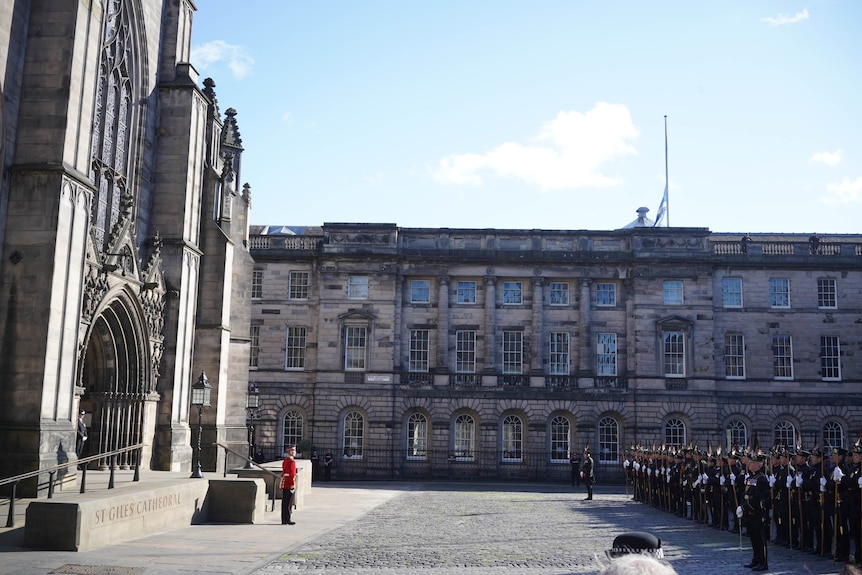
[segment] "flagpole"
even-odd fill
[[[668,169],[668,149],[667,126],[667,114],[664,117],[665,146],[665,148],[666,187],[665,190],[669,190],[669,186]],[[667,195],[667,199],[665,209],[666,223],[666,227],[669,227],[669,191],[668,191]]]

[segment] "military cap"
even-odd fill
[[[657,559],[663,559],[663,551],[661,547],[661,539],[652,534],[645,532],[628,532],[620,535],[615,538],[611,549],[606,551],[606,555],[611,559],[630,554],[645,554]]]
[[[810,451],[810,455],[812,456],[819,457],[823,457],[823,452],[819,447],[815,447]]]
[[[839,447],[835,446],[837,447],[832,447],[830,453],[832,455],[839,455],[843,456],[847,455],[848,451],[841,447]]]
[[[859,443],[855,444],[854,445],[852,451],[854,453],[862,454],[862,444],[857,444]]]
[[[798,448],[795,452],[796,455],[802,456],[806,457],[811,455],[812,453],[811,451],[805,450],[801,448]]]

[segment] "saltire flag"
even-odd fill
[[[659,227],[660,224],[665,217],[667,212],[668,198],[668,186],[666,185],[664,189],[663,197],[659,206],[656,217],[655,222],[653,227]]]

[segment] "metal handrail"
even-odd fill
[[[225,450],[226,453],[229,452],[240,457],[241,458],[246,460],[253,466],[272,475],[273,477],[273,488],[270,496],[272,504],[271,512],[275,510],[275,501],[276,487],[275,480],[281,478],[281,474],[276,473],[260,465],[256,462],[244,455],[218,442],[214,442],[212,445],[219,447]],[[225,456],[225,460],[223,477],[227,477],[227,471],[228,467],[227,456]]]
[[[6,528],[14,527],[14,511],[17,487],[19,482],[31,478],[47,473],[49,474],[48,492],[47,499],[53,498],[54,484],[54,477],[56,473],[69,467],[84,465],[82,468],[80,493],[86,493],[86,463],[105,458],[110,458],[110,472],[108,489],[113,489],[116,465],[115,460],[117,455],[133,451],[139,451],[135,460],[134,476],[132,481],[136,482],[140,480],[140,469],[141,451],[144,446],[142,443],[90,456],[50,467],[29,472],[0,480],[0,487],[10,484],[12,485],[12,492],[10,496],[9,509]]]

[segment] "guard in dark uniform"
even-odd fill
[[[593,460],[590,453],[589,449],[585,448],[583,452],[583,461],[581,469],[580,476],[583,480],[587,489],[588,496],[584,500],[593,500],[593,486],[595,481]]]
[[[847,502],[849,529],[850,538],[854,544],[854,561],[857,567],[862,565],[862,444],[858,440],[852,449],[852,461],[851,472],[847,479],[852,487],[855,481],[856,489],[851,488],[847,495]]]
[[[844,461],[848,451],[840,447],[833,447],[830,455],[832,466],[832,471],[827,479],[826,495],[833,503],[833,535],[835,543],[834,555],[833,559],[837,562],[846,563],[849,558],[850,538],[849,527],[849,516],[850,510],[848,505],[851,491],[858,491],[859,487],[856,482],[852,480],[852,470],[850,465]]]
[[[737,515],[741,516],[747,528],[751,541],[753,554],[751,562],[744,566],[754,571],[768,571],[767,539],[769,524],[768,508],[770,493],[769,481],[763,472],[763,466],[769,456],[762,454],[751,454],[748,465],[749,474],[745,482],[745,494],[743,504],[737,510]]]
[[[790,539],[789,496],[788,477],[792,475],[792,469],[789,463],[789,455],[785,448],[778,448],[775,454],[777,456],[773,468],[774,484],[772,488],[773,498],[773,520],[775,524],[775,534],[774,541],[775,545],[789,546]]]

